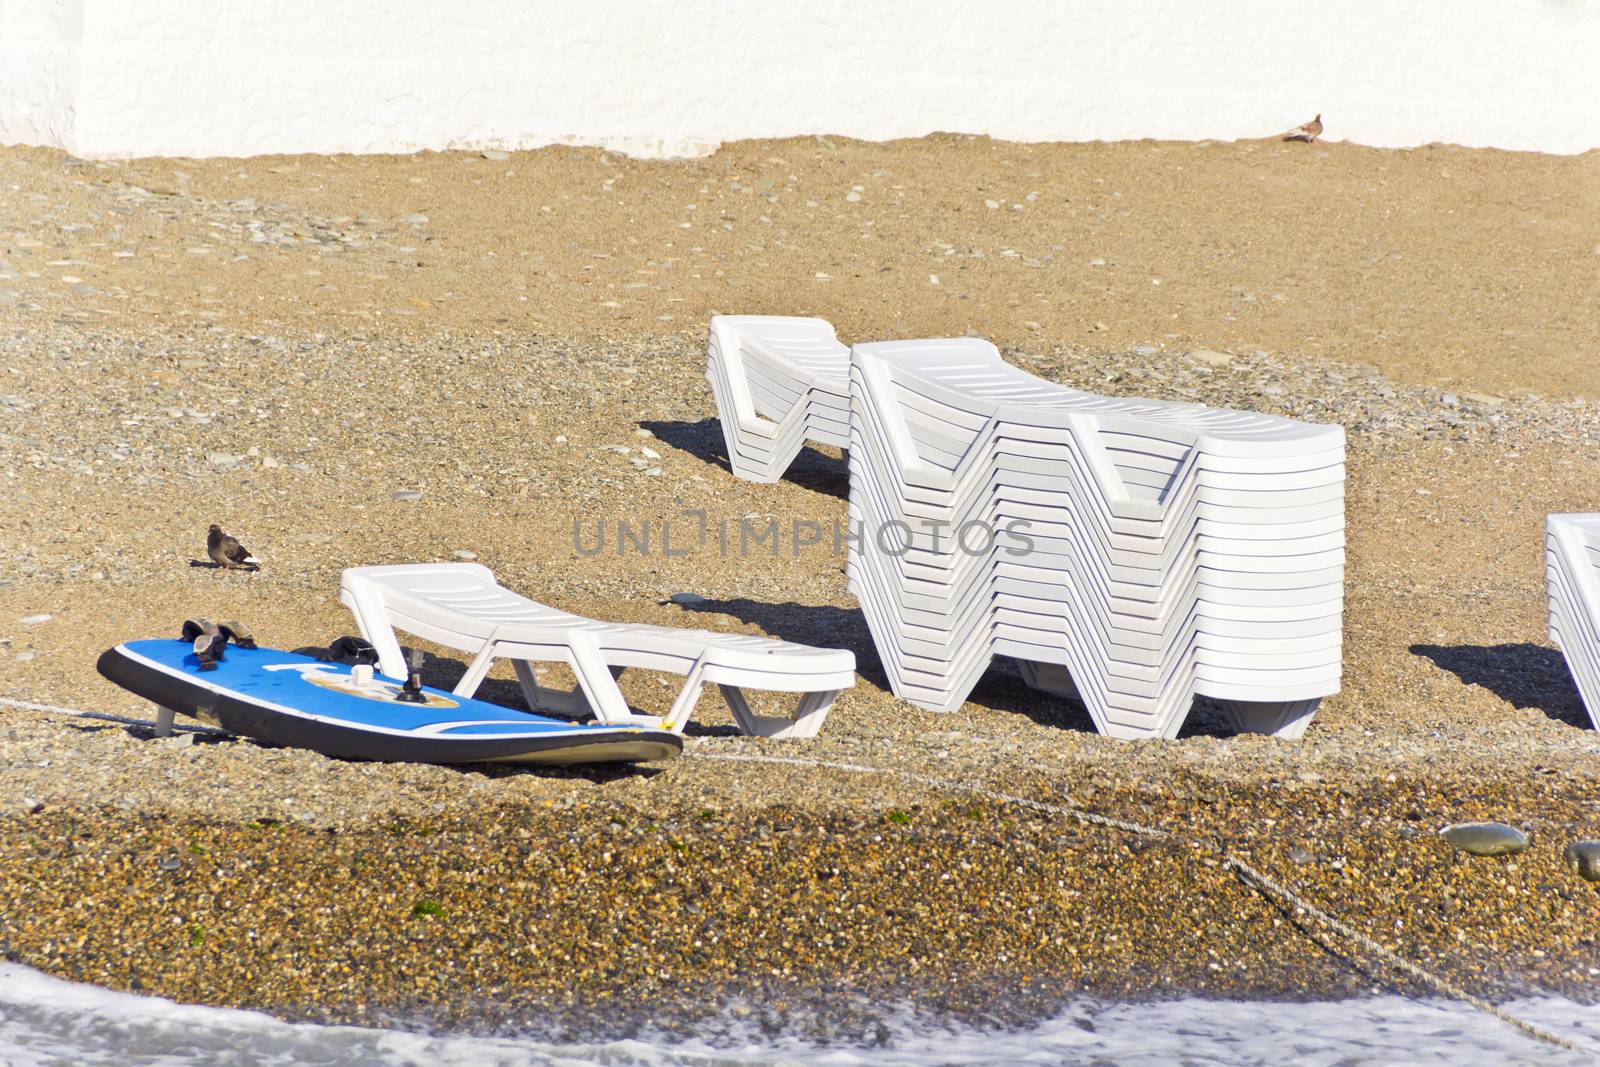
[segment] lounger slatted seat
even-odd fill
[[[524,697],[532,709],[574,716],[592,715],[602,722],[658,724],[681,735],[706,684],[717,684],[744,733],[781,738],[814,738],[825,720],[838,691],[854,685],[855,656],[847,650],[823,649],[756,636],[638,624],[600,622],[535,602],[501,586],[488,568],[472,562],[355,567],[343,571],[341,601],[353,611],[362,634],[379,652],[379,670],[391,677],[404,678],[407,666],[395,631],[405,632],[474,656],[455,693],[472,696],[497,658],[511,660]],[[685,682],[667,715],[656,718],[631,711],[615,680],[629,667],[682,675]],[[766,716],[754,712],[743,692],[746,688],[800,694],[792,717]],[[540,686],[533,663],[562,662],[571,666],[579,684],[570,692]]]
[[[818,318],[759,316],[714,316],[711,322],[707,367],[733,474],[750,481],[770,483],[779,480],[807,441],[846,447],[849,433],[849,349],[837,340],[832,325]]]
[[[1600,514],[1551,514],[1546,519],[1546,551],[1549,636],[1563,654],[1593,726],[1600,730]]]
[[[852,350],[849,460],[851,540],[848,573],[895,693],[928,709],[958,708],[997,654],[1021,660],[1027,684],[1082,700],[1101,732],[1124,738],[1176,736],[1197,694],[1213,698],[1243,728],[1299,737],[1322,697],[1338,691],[1341,663],[1344,546],[1343,429],[1193,404],[1107,398],[1046,382],[1005,363],[986,340],[961,339],[860,344]]]

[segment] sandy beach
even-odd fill
[[[756,633],[855,650],[861,674],[813,743],[740,738],[714,690],[702,699],[682,759],[658,767],[564,772],[364,764],[12,707],[0,708],[0,940],[7,957],[65,978],[296,1017],[526,1027],[572,1035],[685,1025],[732,1009],[780,1028],[859,1034],[890,1005],[988,1023],[1036,1019],[1072,996],[1337,996],[1416,984],[1223,869],[1237,855],[1406,958],[1485,996],[1551,989],[1590,1002],[1600,970],[1600,896],[1561,863],[1566,843],[1600,835],[1595,733],[1545,628],[1544,515],[1600,509],[1600,416],[1591,379],[1600,340],[1600,155],[1553,157],[1437,146],[1405,151],[1270,142],[1029,145],[941,135],[888,145],[809,138],[729,145],[707,160],[642,162],[592,150],[88,163],[45,149],[0,150],[0,697],[137,718],[151,710],[94,674],[97,653],[125,638],[173,634],[186,616],[243,617],[273,647],[321,644],[355,629],[336,592],[345,565],[474,557],[528,596],[591,616]],[[755,486],[730,475],[704,374],[705,320],[713,313],[821,314],[850,339],[981,333],[1030,372],[1098,393],[1194,400],[1346,426],[1349,436],[1344,684],[1298,743],[1230,734],[1202,707],[1176,742],[1101,739],[1079,706],[1043,697],[999,665],[958,712],[938,716],[893,699],[831,542],[743,555],[680,540],[688,555],[585,550],[598,531],[689,522],[842,521],[847,481],[838,453],[811,450],[781,484]],[[1533,845],[1513,858],[1470,859],[1436,837],[1442,824],[1495,818],[1528,829]],[[198,567],[211,521],[237,534],[264,563],[251,575]],[[1168,836],[1135,834],[961,791],[948,782],[1138,823]],[[676,689],[630,672],[624,692],[635,706],[662,711]],[[730,755],[845,762],[874,772],[722,760]],[[520,707],[509,669],[496,669],[482,695]],[[437,649],[427,681],[449,685],[464,665]]]

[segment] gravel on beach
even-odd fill
[[[590,616],[750,632],[855,649],[862,674],[813,743],[741,739],[714,691],[701,700],[685,758],[659,767],[562,772],[358,764],[205,736],[156,739],[140,728],[0,706],[0,939],[8,956],[64,976],[198,1001],[365,1022],[401,1018],[584,1034],[738,1011],[781,1027],[859,1033],[892,1005],[978,1020],[1021,1021],[1076,995],[1336,996],[1409,981],[1244,885],[1219,862],[1238,854],[1404,956],[1488,996],[1545,987],[1590,1000],[1600,968],[1600,897],[1562,861],[1567,844],[1600,835],[1596,736],[1544,627],[1543,515],[1600,509],[1600,408],[1583,396],[1600,340],[1595,161],[1440,148],[1394,153],[1340,145],[1016,145],[942,137],[884,145],[806,141],[732,145],[709,160],[642,163],[587,150],[407,157],[82,163],[49,151],[0,151],[0,696],[145,719],[150,710],[93,673],[95,655],[124,638],[170,634],[189,615],[245,619],[266,644],[294,648],[353,631],[337,596],[339,569],[351,564],[476,557],[516,590]],[[709,312],[823,313],[850,338],[977,331],[1031,372],[1097,392],[1194,400],[1343,424],[1349,432],[1345,680],[1299,743],[1230,735],[1201,706],[1178,741],[1123,743],[1095,736],[1082,709],[1029,690],[1001,663],[957,713],[942,717],[893,700],[829,540],[795,547],[795,524],[842,520],[846,478],[837,452],[812,451],[776,486],[731,477],[702,369]],[[916,781],[910,774],[1138,821],[1175,835],[1157,841]],[[1464,857],[1435,831],[1472,820],[1506,822],[1530,833],[1525,853]],[[700,513],[716,524],[778,523],[779,551],[729,555],[693,537]],[[208,523],[237,535],[264,563],[253,575],[204,566]],[[705,759],[753,753],[884,767],[882,775]],[[630,671],[623,691],[637,707],[664,709],[676,686]],[[617,523],[652,530],[652,552],[618,551]],[[435,649],[427,680],[450,684],[461,656]],[[510,671],[497,667],[482,695],[517,705]]]

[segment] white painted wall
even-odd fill
[[[17,143],[68,147],[74,137],[78,54],[82,33],[81,18],[82,0],[0,0],[0,144]]]
[[[1329,137],[1390,147],[1438,141],[1563,153],[1600,147],[1600,0],[911,0],[151,0],[0,0],[0,143],[54,144],[85,156],[242,155],[275,152],[398,152],[447,147],[529,147],[556,142],[597,144],[649,155],[694,154],[725,140],[823,132],[879,140],[945,129],[1022,140],[1261,137],[1323,112]]]

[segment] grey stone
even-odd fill
[[[1600,840],[1584,840],[1570,844],[1564,849],[1563,858],[1569,868],[1587,881],[1600,882]]]
[[[669,600],[673,603],[685,606],[692,606],[704,603],[707,598],[691,592],[678,592],[670,595]]]
[[[494,161],[504,161],[510,158],[509,153],[501,150],[490,149],[482,152],[481,154],[484,159]]]
[[[1304,864],[1312,862],[1314,857],[1310,852],[1298,847],[1294,847],[1289,850],[1288,855],[1289,859],[1298,864]]]
[[[1491,822],[1453,824],[1438,831],[1445,840],[1458,849],[1473,855],[1484,856],[1508,855],[1523,851],[1528,845],[1528,837],[1520,830],[1506,824]]]
[[[423,496],[422,492],[415,490],[402,490],[391,493],[391,499],[396,501],[409,502],[413,502],[420,501]]]

